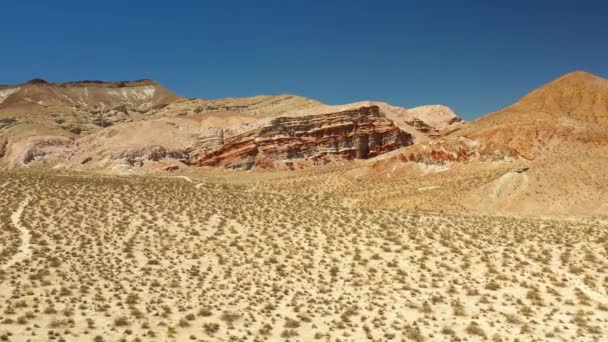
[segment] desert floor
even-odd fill
[[[366,206],[327,194],[320,196],[308,191],[285,191],[257,182],[229,182],[213,177],[110,176],[24,171],[0,173],[0,341],[314,341],[473,341],[482,340],[505,341],[606,341],[608,337],[608,225],[596,219],[561,220],[445,214]]]

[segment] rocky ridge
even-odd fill
[[[287,116],[297,116],[307,114],[324,114],[338,112],[355,109],[366,106],[374,106],[378,107],[380,112],[395,123],[395,125],[405,132],[409,133],[417,144],[443,135],[441,131],[449,127],[456,127],[465,122],[459,117],[448,107],[440,105],[429,105],[406,109],[402,107],[394,106],[384,102],[370,101],[361,101],[352,103],[340,105],[322,105],[303,110],[297,110],[284,114]]]
[[[76,134],[84,134],[121,123],[141,120],[153,114],[167,105],[184,99],[155,82],[151,80],[147,80],[116,82],[83,81],[64,83],[49,83],[43,80],[35,79],[20,85],[0,87],[0,119],[10,119],[15,120],[19,123],[33,123],[53,127],[57,127]]]
[[[462,120],[446,107],[438,106],[442,115],[427,115],[428,110],[414,110],[415,115],[406,109],[384,103],[368,101],[336,106],[328,106],[314,100],[294,95],[260,96],[211,100],[182,98],[151,80],[117,82],[83,81],[63,83],[49,83],[39,78],[16,86],[0,86],[0,164],[11,167],[47,164],[59,167],[132,171],[138,168],[167,169],[185,168],[189,165],[198,165],[237,168],[298,168],[341,160],[371,158],[402,146],[440,137],[443,126],[457,126]],[[280,139],[265,139],[275,131],[285,131],[297,126],[313,123],[325,127],[325,120],[335,121],[337,116],[348,129],[328,129],[328,135],[305,137],[289,133]],[[256,161],[249,157],[230,161],[236,140],[257,135]],[[374,123],[363,124],[360,107],[375,107],[367,120]],[[378,141],[378,134],[386,138],[381,130],[390,127],[387,137],[393,133],[392,142]],[[342,113],[332,118],[333,113],[350,112],[354,117],[349,124]],[[363,149],[363,139],[369,139],[367,150]],[[375,133],[364,133],[367,128]],[[354,129],[358,135],[351,136]]]
[[[553,81],[540,87],[505,109],[484,116],[453,131],[438,139],[403,150],[400,155],[391,157],[406,162],[410,161],[429,164],[442,164],[455,162],[521,160],[532,160],[552,157],[563,152],[564,148],[573,149],[590,149],[608,145],[608,80],[583,72],[573,72],[560,77]]]

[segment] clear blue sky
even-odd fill
[[[13,84],[37,77],[56,82],[85,79],[118,80],[152,78],[184,96],[210,98],[264,94],[294,93],[334,104],[370,99],[408,107],[438,103],[449,105],[468,120],[508,105],[532,89],[566,72],[582,69],[604,77],[608,76],[608,1],[330,1],[153,1],[82,1],[3,1],[1,18],[0,83]]]

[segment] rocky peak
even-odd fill
[[[36,79],[32,79],[24,83],[24,85],[31,84],[50,84],[46,80],[38,78],[34,78]]]
[[[567,73],[559,77],[550,83],[556,85],[558,84],[563,86],[568,85],[568,86],[577,85],[586,87],[587,86],[595,83],[596,84],[605,87],[606,85],[606,79],[585,71],[580,70],[568,73]]]
[[[437,130],[441,130],[449,126],[464,122],[451,108],[443,105],[425,105],[408,109],[409,112],[418,119]]]
[[[140,79],[142,80],[126,81],[111,81],[111,82],[95,80],[89,80],[75,81],[62,83],[58,83],[55,85],[66,87],[89,87],[112,88],[119,88],[136,87],[147,86],[162,87],[159,83],[153,80],[149,79]]]
[[[506,109],[512,111],[525,111],[530,112],[534,111],[544,113],[555,116],[565,116],[584,121],[606,125],[608,125],[608,80],[598,76],[582,71],[578,71],[564,75],[549,83],[533,91],[512,106]]]

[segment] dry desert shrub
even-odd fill
[[[315,195],[315,185],[290,187],[299,179],[281,180],[276,183],[231,182],[210,177],[200,187],[180,179],[146,176],[122,177],[30,171],[26,173],[0,172],[0,183],[6,196],[0,196],[0,266],[11,260],[22,246],[21,232],[10,222],[25,195],[32,197],[18,221],[31,233],[27,256],[0,272],[0,335],[12,340],[81,339],[163,341],[167,339],[234,340],[397,340],[401,337],[415,341],[482,338],[511,340],[519,335],[532,339],[601,340],[608,317],[608,303],[601,300],[608,290],[606,227],[595,222],[505,218],[414,212],[377,207],[345,205],[340,197],[348,195],[342,188],[333,195]],[[365,184],[356,183],[349,191],[369,192]],[[388,188],[375,189],[370,198],[380,198]]]

